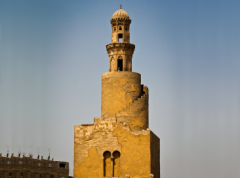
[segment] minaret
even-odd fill
[[[127,12],[121,9],[120,5],[120,9],[114,13],[110,21],[112,26],[112,43],[105,45],[109,56],[109,72],[102,75],[102,88],[101,117],[117,117],[122,119],[124,114],[126,122],[129,122],[131,129],[135,129],[148,128],[148,88],[141,85],[141,75],[138,73],[132,72],[132,58],[135,47],[135,45],[130,43],[130,26],[131,20]],[[131,111],[127,113],[123,111],[124,109]],[[136,102],[139,98],[142,102]],[[138,112],[141,112],[141,117],[139,116]],[[134,117],[134,121],[129,118]],[[133,106],[128,106],[131,104]]]
[[[141,84],[141,74],[132,71],[132,56],[136,45],[130,43],[130,28],[131,20],[127,12],[122,10],[120,5],[120,9],[114,13],[110,22],[112,26],[112,43],[106,45],[109,58],[109,72],[104,73],[102,76],[101,103],[101,117],[94,117],[94,124],[84,124],[74,127],[74,178],[104,178],[108,177],[133,178],[160,178],[160,140],[153,132],[149,130],[148,117],[148,88]]]

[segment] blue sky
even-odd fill
[[[108,71],[108,57],[105,45],[111,42],[111,27],[110,20],[114,12],[118,10],[120,3],[132,20],[130,28],[130,41],[136,46],[133,58],[133,71],[142,74],[142,83],[148,86],[150,94],[149,104],[150,128],[161,140],[161,177],[178,178],[215,178],[234,178],[239,177],[240,106],[240,0],[198,0],[122,1],[116,0],[108,1],[44,0],[0,0],[0,153],[6,154],[8,149],[15,154],[19,152],[28,154],[48,156],[48,149],[52,150],[51,155],[56,160],[70,161],[70,174],[73,174],[73,126],[85,123],[93,123],[93,118],[101,116],[101,75]]]

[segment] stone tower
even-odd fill
[[[130,43],[130,26],[131,20],[127,12],[123,11],[120,5],[120,9],[114,13],[110,21],[112,26],[112,43],[105,45],[109,56],[109,72],[102,74],[102,81],[101,104],[101,117],[94,117],[94,124],[84,124],[74,127],[74,178],[92,178],[115,177],[145,178],[150,177],[160,178],[160,140],[153,132],[149,130],[148,115],[148,88],[141,84],[141,74],[132,71],[132,56],[136,45]]]

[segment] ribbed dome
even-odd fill
[[[112,19],[122,18],[125,19],[129,19],[129,16],[127,12],[121,9],[120,9],[114,13],[112,17]]]

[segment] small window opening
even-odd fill
[[[129,28],[125,27],[125,31],[129,30],[127,29]]]
[[[61,168],[65,168],[66,166],[66,164],[64,163],[60,163],[59,167]]]
[[[54,178],[54,175],[51,175],[51,178]]]
[[[12,176],[12,173],[10,171],[9,176]]]
[[[11,164],[11,160],[7,160],[7,164]]]
[[[122,34],[118,34],[118,42],[122,42],[123,40],[123,35]]]
[[[118,59],[118,71],[123,71],[123,60],[122,59]]]
[[[120,25],[119,30],[122,30],[122,27]]]
[[[48,164],[48,167],[52,167],[52,163],[50,161]]]
[[[23,173],[21,173],[21,177],[23,177]]]
[[[116,27],[114,27],[114,31],[116,31]]]

